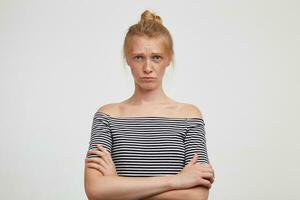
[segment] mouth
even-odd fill
[[[145,81],[152,81],[156,79],[153,77],[142,77],[141,79]]]

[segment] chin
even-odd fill
[[[143,89],[147,90],[151,90],[157,88],[157,84],[155,83],[149,83],[141,82],[143,83],[138,83],[138,86]]]

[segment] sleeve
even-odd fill
[[[97,112],[94,116],[92,124],[90,137],[89,148],[88,150],[94,149],[98,149],[96,145],[99,144],[100,144],[104,147],[111,153],[112,145],[112,139],[109,124],[109,119],[103,115],[98,115]],[[87,154],[86,157],[87,158],[97,157],[97,155],[93,154]]]
[[[205,163],[209,164],[209,160],[207,152],[206,139],[205,124],[203,119],[201,118],[202,119],[197,119],[187,120],[187,130],[184,142],[185,152],[185,166],[192,159],[195,153],[199,154],[198,155],[198,163]]]

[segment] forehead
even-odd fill
[[[163,37],[151,38],[144,36],[133,36],[132,40],[131,41],[131,50],[130,48],[131,53],[135,54],[139,53],[152,52],[159,53],[163,53],[165,52],[164,43],[164,39]]]

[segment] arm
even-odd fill
[[[131,177],[109,176],[104,176],[97,170],[90,168],[85,167],[85,191],[87,195],[90,200],[99,200],[103,199],[107,200],[111,199],[118,200],[116,199],[129,200],[133,199],[154,200],[207,200],[208,196],[208,188],[201,186],[195,186],[191,188],[187,189],[176,189],[174,184],[172,184],[174,180],[174,176],[156,177]]]
[[[105,173],[103,174],[96,169],[92,168],[92,164],[90,163],[88,168],[85,164],[84,175],[84,185],[86,194],[90,200],[97,200],[106,199],[104,200],[115,199],[130,200],[141,199],[174,189],[176,189],[170,184],[174,181],[169,180],[173,177],[129,177],[111,176],[107,176]],[[89,150],[96,149],[96,144],[101,144],[108,151],[104,154],[99,154],[99,156],[94,154],[88,154],[86,158],[103,158],[108,156],[108,152],[111,153],[112,149],[112,138],[110,130],[109,119],[106,115],[102,115],[95,113],[93,120],[91,132],[91,136],[90,141]],[[103,168],[99,168],[102,170],[106,170],[110,169],[110,165],[106,162],[100,162]]]
[[[188,189],[177,190],[173,190],[159,194],[153,196],[145,199],[143,200],[207,200],[209,192],[208,194],[209,189],[201,186],[196,186],[196,187]]]
[[[194,105],[187,106],[188,112],[193,114],[192,118],[193,117],[201,118],[203,121],[196,120],[198,121],[188,121],[187,126],[187,132],[185,140],[185,150],[186,154],[185,161],[185,166],[191,159],[192,155],[196,152],[198,152],[200,156],[200,162],[209,163],[209,160],[207,154],[205,131],[203,117],[201,111]],[[145,200],[157,200],[180,199],[203,200],[208,200],[209,189],[205,187],[201,186],[191,188],[182,190],[174,190],[166,192],[161,194],[155,195]]]
[[[202,184],[210,189],[211,184],[205,179],[211,177],[211,174],[207,174],[200,172],[206,168],[196,164],[198,156],[196,154],[193,158],[183,169],[180,173],[172,176],[148,177],[121,177],[117,175],[114,165],[109,152],[103,147],[99,146],[99,151],[89,151],[90,153],[94,153],[100,157],[98,158],[90,158],[86,159],[85,172],[85,191],[89,199],[97,200],[106,199],[106,200],[113,199],[144,199],[152,196],[158,194],[164,193],[162,194],[159,199],[181,199],[193,199],[190,193],[181,193],[185,189],[192,188]],[[173,193],[165,193],[172,190],[174,190]]]
[[[143,200],[207,200],[208,198],[208,193],[209,189],[201,186],[197,186],[189,189],[176,190],[173,190],[159,194],[153,196],[145,199]]]
[[[189,105],[191,106],[187,107],[189,113],[191,113],[194,115],[191,117],[201,118],[201,120],[188,121],[187,126],[187,134],[185,140],[185,150],[186,154],[185,161],[185,165],[190,161],[194,153],[197,152],[200,156],[199,163],[205,163],[209,164],[209,159],[207,154],[206,139],[205,134],[206,136],[204,124],[205,125],[201,111],[194,105]],[[207,200],[209,193],[209,188],[201,186],[197,186],[192,188],[179,190],[173,190],[156,195],[152,196],[144,200],[182,200]]]
[[[135,200],[144,199],[153,195],[172,190],[174,188],[172,185],[172,176],[166,177],[132,177],[110,176],[104,176],[98,171],[92,168],[85,167],[85,174],[84,179],[85,185],[85,191],[87,195],[90,200],[111,200],[109,199],[118,200]]]

